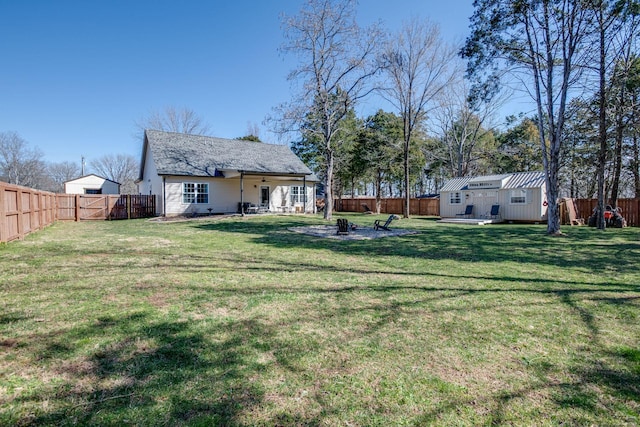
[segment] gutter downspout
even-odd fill
[[[165,217],[167,216],[166,209],[166,176],[163,176],[163,216]]]
[[[245,215],[244,211],[243,192],[244,191],[243,187],[244,175],[244,171],[241,171],[240,180],[240,212],[242,217],[246,216]]]
[[[307,194],[306,179],[306,175],[304,175],[303,178],[303,186],[304,190],[303,201],[303,207],[304,205],[303,213],[307,213]]]

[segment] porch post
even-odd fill
[[[244,210],[243,195],[243,190],[244,173],[245,172],[241,171],[240,180],[240,208],[241,216],[245,216]]]
[[[303,213],[306,213],[307,211],[307,196],[306,179],[306,175],[303,175],[303,193],[304,191],[303,200],[303,204],[304,208],[303,209]]]

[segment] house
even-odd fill
[[[100,176],[94,174],[90,174],[64,182],[64,192],[67,194],[120,194],[120,188],[121,184]]]
[[[143,144],[140,173],[137,182],[140,194],[157,195],[157,214],[167,216],[218,213],[254,212],[258,210],[276,212],[295,212],[302,213],[315,211],[314,187],[317,180],[311,171],[287,146],[240,140],[234,140],[153,130],[146,130]]]
[[[544,172],[520,172],[499,175],[472,177],[454,178],[444,184],[440,191],[440,215],[443,222],[449,222],[467,219],[493,219],[498,221],[517,222],[541,222],[546,221],[547,216],[546,182]],[[497,215],[491,215],[493,206],[499,206]],[[472,206],[471,214],[465,215],[466,206]]]

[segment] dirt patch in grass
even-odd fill
[[[182,222],[202,220],[218,220],[230,218],[240,216],[239,214],[213,214],[211,215],[201,215],[191,216],[177,215],[162,217],[155,217],[147,220],[151,222],[162,223],[169,223]]]

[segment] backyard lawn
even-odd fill
[[[357,426],[426,425],[639,425],[640,417],[640,228],[610,229],[604,232],[585,227],[564,227],[565,237],[547,237],[544,225],[445,225],[423,217],[394,221],[391,227],[415,230],[417,234],[369,240],[339,241],[290,232],[288,228],[324,223],[318,216],[254,216],[246,218],[159,223],[146,220],[60,223],[0,248],[0,425],[199,425],[249,426],[266,425]],[[343,215],[362,226],[387,216]]]

